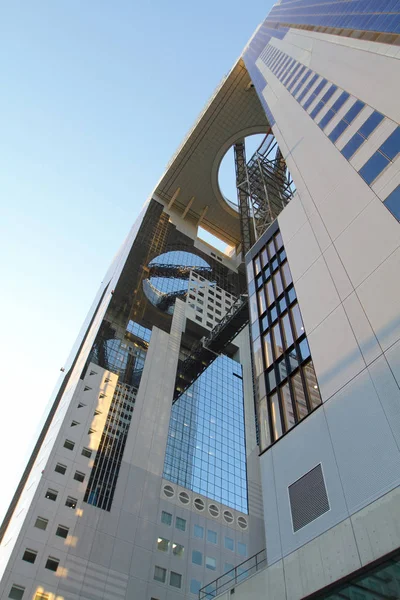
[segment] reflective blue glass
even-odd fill
[[[400,221],[400,185],[385,199],[384,204],[397,220]]]
[[[317,98],[319,94],[325,86],[327,82],[327,80],[326,79],[322,79],[322,80],[318,85],[315,90],[310,96],[304,104],[303,106],[305,110],[307,110],[314,100]]]
[[[318,78],[318,74],[314,74],[301,93],[297,99],[299,103],[300,103],[312,87]]]
[[[309,68],[306,73],[304,75],[299,83],[294,90],[292,94],[295,96],[303,85],[307,79],[310,75],[311,72]]]
[[[242,556],[246,556],[247,554],[247,546],[245,543],[239,542],[237,544],[237,550],[238,554]]]
[[[390,159],[392,160],[396,157],[400,150],[400,125],[387,139],[380,147],[379,150],[384,154]]]
[[[164,478],[243,512],[247,513],[247,483],[244,426],[242,370],[240,364],[225,356],[220,356],[207,368],[197,380],[177,401],[172,407],[163,474]]]
[[[343,133],[365,106],[365,103],[359,100],[357,100],[347,112],[343,118],[333,130],[329,136],[329,139],[334,143],[340,136]]]
[[[376,178],[385,168],[390,162],[389,159],[383,156],[378,150],[364,165],[359,171],[359,173],[364,180],[370,185]]]
[[[364,142],[366,140],[358,133],[356,133],[343,148],[341,152],[345,158],[349,160]]]
[[[138,323],[131,320],[128,323],[127,327],[127,331],[140,338],[147,342],[151,341],[150,340],[151,334],[151,330],[146,328],[142,326]]]
[[[189,271],[192,267],[198,275],[210,275],[212,271],[211,266],[202,258],[190,252],[184,251],[172,251],[161,254],[148,263],[149,272],[149,277],[143,280],[143,289],[146,296],[152,304],[169,314],[173,314],[174,306],[176,298],[185,298],[188,290]]]
[[[350,95],[348,92],[342,92],[342,93],[329,110],[320,121],[319,126],[323,130],[348,99]]]
[[[375,110],[360,128],[357,132],[365,138],[368,138],[371,134],[381,122],[385,118],[382,114],[376,111]]]

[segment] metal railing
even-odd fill
[[[199,590],[199,600],[210,600],[223,593],[228,591],[258,571],[261,570],[267,566],[266,550],[264,549],[219,577]]]

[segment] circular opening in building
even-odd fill
[[[168,314],[173,314],[176,299],[180,299],[185,300],[187,295],[190,275],[191,270],[211,281],[212,279],[212,267],[202,258],[193,253],[182,250],[174,250],[162,254],[151,260],[147,267],[149,274],[147,278],[143,280],[143,290],[148,300],[156,307]]]
[[[234,146],[231,146],[225,154],[220,164],[218,174],[218,182],[221,193],[227,203],[236,210],[238,210],[238,206],[236,182],[236,176],[234,152]],[[248,161],[253,155],[262,143],[265,137],[265,134],[257,134],[245,137],[245,144],[246,160]]]
[[[197,510],[202,511],[204,510],[205,506],[205,505],[202,499],[198,498],[197,497],[194,501],[194,504]]]
[[[166,485],[165,487],[164,485],[163,491],[165,495],[165,496],[169,497],[169,498],[174,496],[174,490],[172,486],[168,485]]]
[[[247,520],[243,517],[238,517],[238,520],[237,520],[239,527],[241,527],[243,529],[247,529],[248,523],[247,525]]]
[[[189,495],[185,492],[180,492],[179,496],[179,500],[184,504],[188,504],[190,500]]]
[[[231,512],[229,511],[224,511],[223,516],[224,516],[224,520],[228,523],[232,523],[234,520],[234,518]]]
[[[219,515],[219,511],[218,507],[214,504],[210,504],[208,508],[210,514],[214,517],[218,517]]]

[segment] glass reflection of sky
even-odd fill
[[[188,288],[188,278],[171,277],[167,275],[159,276],[152,275],[143,282],[143,288],[146,296],[154,306],[158,306],[163,310],[169,314],[173,314],[174,304],[174,296],[182,294],[183,297],[187,292]],[[158,256],[149,263],[148,267],[153,267],[157,265],[167,265],[179,267],[189,267],[195,269],[199,267],[211,272],[211,267],[204,259],[192,253],[185,251],[169,251]],[[171,296],[171,303],[166,302],[168,296]],[[164,305],[160,306],[163,301]]]
[[[179,399],[172,408],[164,467],[164,477],[173,482],[247,514],[247,487],[244,422],[242,371],[240,364],[225,356],[220,356]]]

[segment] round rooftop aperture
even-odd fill
[[[176,298],[185,300],[187,295],[189,282],[190,272],[192,269],[201,276],[203,276],[209,280],[212,273],[212,268],[205,260],[193,253],[182,250],[174,250],[162,254],[151,260],[148,266],[149,275],[143,282],[143,289],[146,296],[153,305],[169,315],[173,314]]]
[[[236,182],[236,175],[234,153],[234,146],[232,145],[225,153],[221,161],[218,172],[218,184],[223,197],[230,207],[237,211],[238,211],[238,204]],[[246,159],[248,161],[253,155],[262,143],[265,138],[265,133],[249,135],[244,138],[245,145]]]

